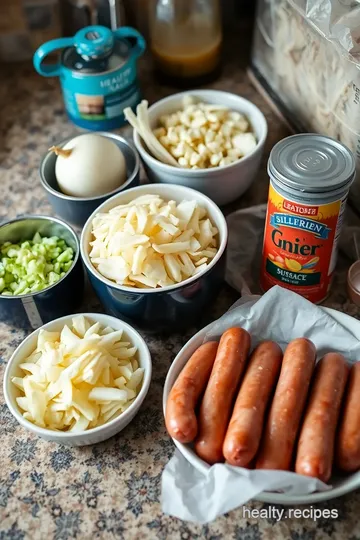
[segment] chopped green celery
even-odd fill
[[[13,275],[11,273],[7,272],[6,271],[4,278],[4,280],[7,285],[13,281],[14,279]]]
[[[20,282],[17,286],[14,291],[14,295],[24,294],[23,293],[23,291],[27,288],[27,284],[25,280],[21,281]]]
[[[64,263],[63,263],[62,267],[65,271],[69,270],[69,269],[71,266],[73,262],[72,260]]]
[[[13,293],[11,291],[7,290],[5,292],[4,290],[1,294],[5,296],[6,295],[11,296],[9,295],[13,295]]]
[[[59,248],[55,248],[48,252],[48,255],[49,259],[54,260],[52,259],[57,259],[62,252],[63,251]]]
[[[8,242],[8,243],[3,244],[2,249],[1,247],[1,251],[2,255],[6,255],[11,247],[12,245],[12,244]]]
[[[60,275],[54,272],[50,272],[49,275],[49,280],[50,284],[54,283],[60,280]]]
[[[7,242],[0,246],[0,294],[5,295],[16,295],[39,291],[57,282],[60,278],[64,276],[71,266],[73,261],[73,252],[72,248],[68,247],[65,241],[56,236],[42,238],[40,234],[36,233],[31,241],[27,240],[18,244],[14,244]]]
[[[39,262],[34,259],[28,262],[27,268],[28,274],[35,274],[37,271]]]
[[[73,253],[71,248],[68,248],[58,257],[57,262],[59,262],[59,263],[71,261],[73,257]]]
[[[39,291],[45,288],[43,284],[39,282],[36,282],[31,288],[31,292],[34,292]],[[50,284],[45,285],[47,286]]]
[[[57,245],[58,237],[54,236],[55,237],[45,238],[43,240],[44,245],[48,246],[52,246],[55,247]]]
[[[38,244],[42,242],[42,240],[41,236],[37,231],[34,236],[32,241],[34,242],[32,243]]]
[[[27,262],[31,253],[28,249],[24,249],[17,252],[17,255],[16,262],[19,263]]]
[[[17,249],[13,247],[9,249],[7,253],[7,256],[11,258],[17,257],[20,247]]]

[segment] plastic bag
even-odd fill
[[[360,205],[360,13],[360,2],[355,0],[260,0],[256,19],[252,61],[256,71],[263,77],[287,112],[287,116],[298,129],[326,134],[341,141],[355,153],[357,167],[357,178],[352,187],[350,197],[356,206]]]

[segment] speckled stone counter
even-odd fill
[[[318,506],[322,508],[336,508],[339,512],[338,520],[285,519],[279,522],[272,519],[251,519],[244,516],[241,507],[207,526],[189,524],[162,514],[159,500],[162,469],[173,453],[174,447],[165,431],[161,410],[162,390],[167,371],[176,354],[197,329],[191,328],[185,334],[165,336],[143,333],[151,351],[153,362],[153,379],[149,393],[139,415],[121,434],[105,443],[90,447],[72,449],[45,442],[28,433],[15,422],[5,404],[0,389],[0,539],[51,539],[60,540],[102,538],[151,539],[218,539],[275,540],[282,539],[305,540],[338,538],[352,540],[360,537],[360,529],[357,525],[360,506],[360,495],[356,493]],[[30,65],[3,66],[1,71],[0,94],[2,107],[0,117],[0,221],[25,213],[51,214],[51,209],[40,186],[38,170],[41,157],[49,146],[77,132],[65,117],[58,81],[37,76]],[[238,60],[228,63],[221,78],[211,87],[237,93],[250,99],[262,109],[269,123],[269,135],[261,171],[252,189],[231,208],[248,206],[266,201],[267,189],[266,161],[269,151],[275,142],[287,134],[286,130],[252,86]],[[350,261],[340,258],[334,287],[325,304],[357,317],[357,308],[347,301],[345,287],[345,271]],[[12,353],[26,334],[2,323],[0,327],[0,378]],[[171,93],[173,89],[158,86],[152,78],[149,63],[144,59],[141,76],[144,95],[152,102]],[[211,314],[211,319],[221,315],[239,296],[226,285]],[[83,307],[84,311],[102,311],[101,305],[89,288]],[[268,506],[254,502],[247,507],[260,509]],[[131,129],[125,128],[120,132],[127,137],[131,137]]]

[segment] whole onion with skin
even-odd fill
[[[94,197],[104,195],[120,187],[126,181],[126,163],[122,151],[113,141],[106,137],[95,134],[85,134],[76,137],[67,142],[62,148],[54,146],[49,149],[57,154],[55,166],[55,174],[60,189],[64,194],[81,198]]]

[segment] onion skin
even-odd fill
[[[72,149],[64,149],[60,147],[56,146],[53,146],[49,148],[49,152],[50,151],[54,152],[57,156],[60,156],[66,158],[70,156],[72,152]]]

